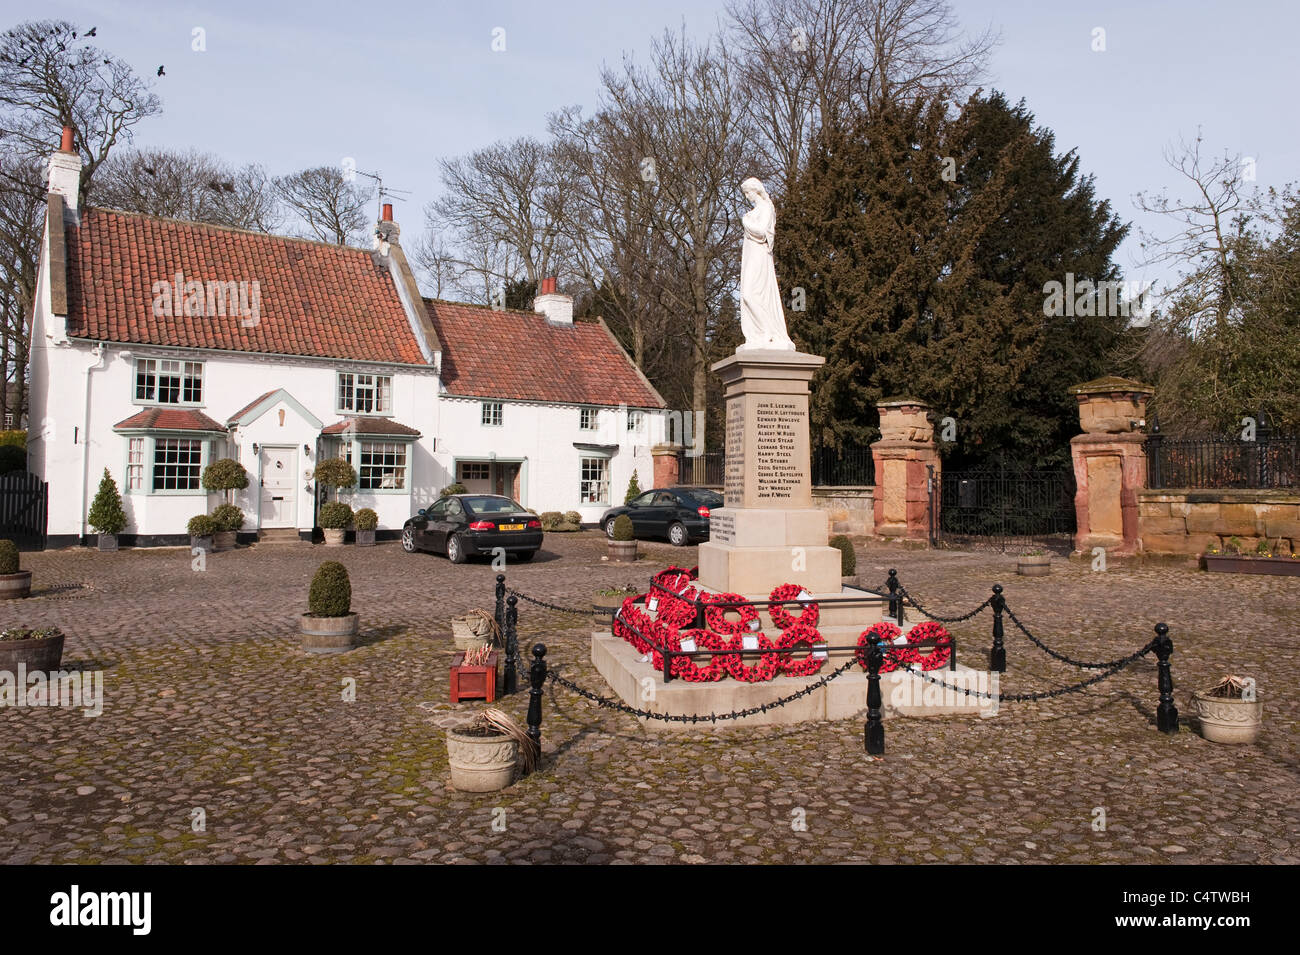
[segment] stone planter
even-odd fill
[[[452,786],[457,790],[467,792],[488,792],[504,789],[514,780],[518,750],[517,740],[503,734],[475,735],[463,730],[449,729],[446,738]]]
[[[57,671],[60,666],[65,636],[62,634],[49,637],[16,641],[0,641],[0,672],[18,673],[20,663],[28,673],[38,671],[46,673]]]
[[[1023,576],[1036,577],[1049,576],[1051,567],[1051,555],[1042,555],[1040,556],[1018,556],[1017,561],[1017,573]]]
[[[353,647],[359,626],[359,616],[354,612],[342,617],[316,617],[309,613],[301,615],[299,627],[302,648],[308,652],[321,654],[345,652]]]
[[[366,530],[359,529],[355,531],[355,542],[357,546],[374,546],[376,532],[374,529]]]
[[[1198,719],[1201,735],[1206,739],[1214,742],[1235,744],[1252,743],[1257,739],[1262,725],[1262,699],[1248,700],[1225,697],[1213,697],[1197,692],[1192,697],[1194,711]]]
[[[197,536],[191,535],[190,540],[191,551],[197,549],[206,553],[214,550],[214,536]]]
[[[480,633],[474,629],[475,625],[483,626],[479,617],[452,617],[453,642],[457,650],[466,651],[480,646],[489,641],[491,637],[490,629],[484,628],[484,632]]]
[[[233,550],[236,544],[237,533],[234,531],[219,531],[213,534],[213,552],[223,552]]]
[[[608,540],[607,545],[607,552],[609,560],[614,562],[627,563],[635,562],[638,556],[637,547],[637,541],[620,541]]]
[[[13,574],[0,575],[0,599],[15,599],[29,597],[31,585],[32,571],[20,571]]]
[[[327,546],[342,546],[344,543],[346,530],[338,528],[323,528],[324,542]]]
[[[119,549],[117,535],[107,534],[98,534],[97,546],[99,551],[104,552],[115,552]]]
[[[1205,567],[1208,572],[1292,576],[1300,576],[1300,558],[1284,557],[1262,557],[1224,554],[1214,555],[1207,554],[1203,556]]]

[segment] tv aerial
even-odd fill
[[[377,205],[376,220],[382,216],[382,207],[385,197],[391,197],[401,200],[406,200],[412,195],[412,191],[385,187],[382,177],[382,171],[368,172],[357,169],[356,174],[374,180],[377,185]]]

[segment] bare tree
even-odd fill
[[[367,226],[366,206],[373,194],[373,189],[364,189],[348,181],[340,169],[330,166],[321,166],[274,179],[274,187],[279,197],[311,234],[322,241],[343,245],[350,243],[359,244],[362,232]]]
[[[94,205],[189,221],[205,222],[264,232],[274,231],[282,218],[276,193],[263,169],[253,163],[236,170],[210,154],[158,149],[115,153],[102,167],[87,200]]]
[[[957,26],[950,0],[729,0],[730,35],[738,55],[738,80],[753,93],[747,105],[772,177],[774,194],[784,194],[805,159],[814,133],[825,124],[843,124],[854,114],[880,108],[887,101],[901,101],[940,92],[955,96],[978,80],[997,37],[990,29],[966,39]]]

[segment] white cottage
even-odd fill
[[[571,301],[548,280],[531,313],[424,300],[405,258],[389,205],[377,226],[375,252],[78,205],[80,161],[66,130],[62,149],[51,158],[48,210],[30,352],[29,469],[49,482],[48,540],[54,546],[87,540],[86,515],[104,468],[115,476],[129,517],[124,545],[184,543],[186,520],[220,503],[199,484],[203,467],[220,457],[235,457],[249,470],[251,487],[236,500],[247,516],[242,536],[312,537],[320,498],[311,470],[322,457],[345,456],[357,469],[360,485],[345,497],[354,509],[370,506],[379,514],[380,537],[396,538],[405,519],[453,482],[513,496],[533,510],[576,510],[589,522],[621,497],[634,468],[646,487],[654,471],[650,447],[664,435],[663,400],[627,357],[603,322],[573,321]]]

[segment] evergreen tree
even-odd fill
[[[102,534],[116,535],[126,527],[127,519],[116,483],[106,467],[95,497],[87,517],[87,521],[93,529]]]

